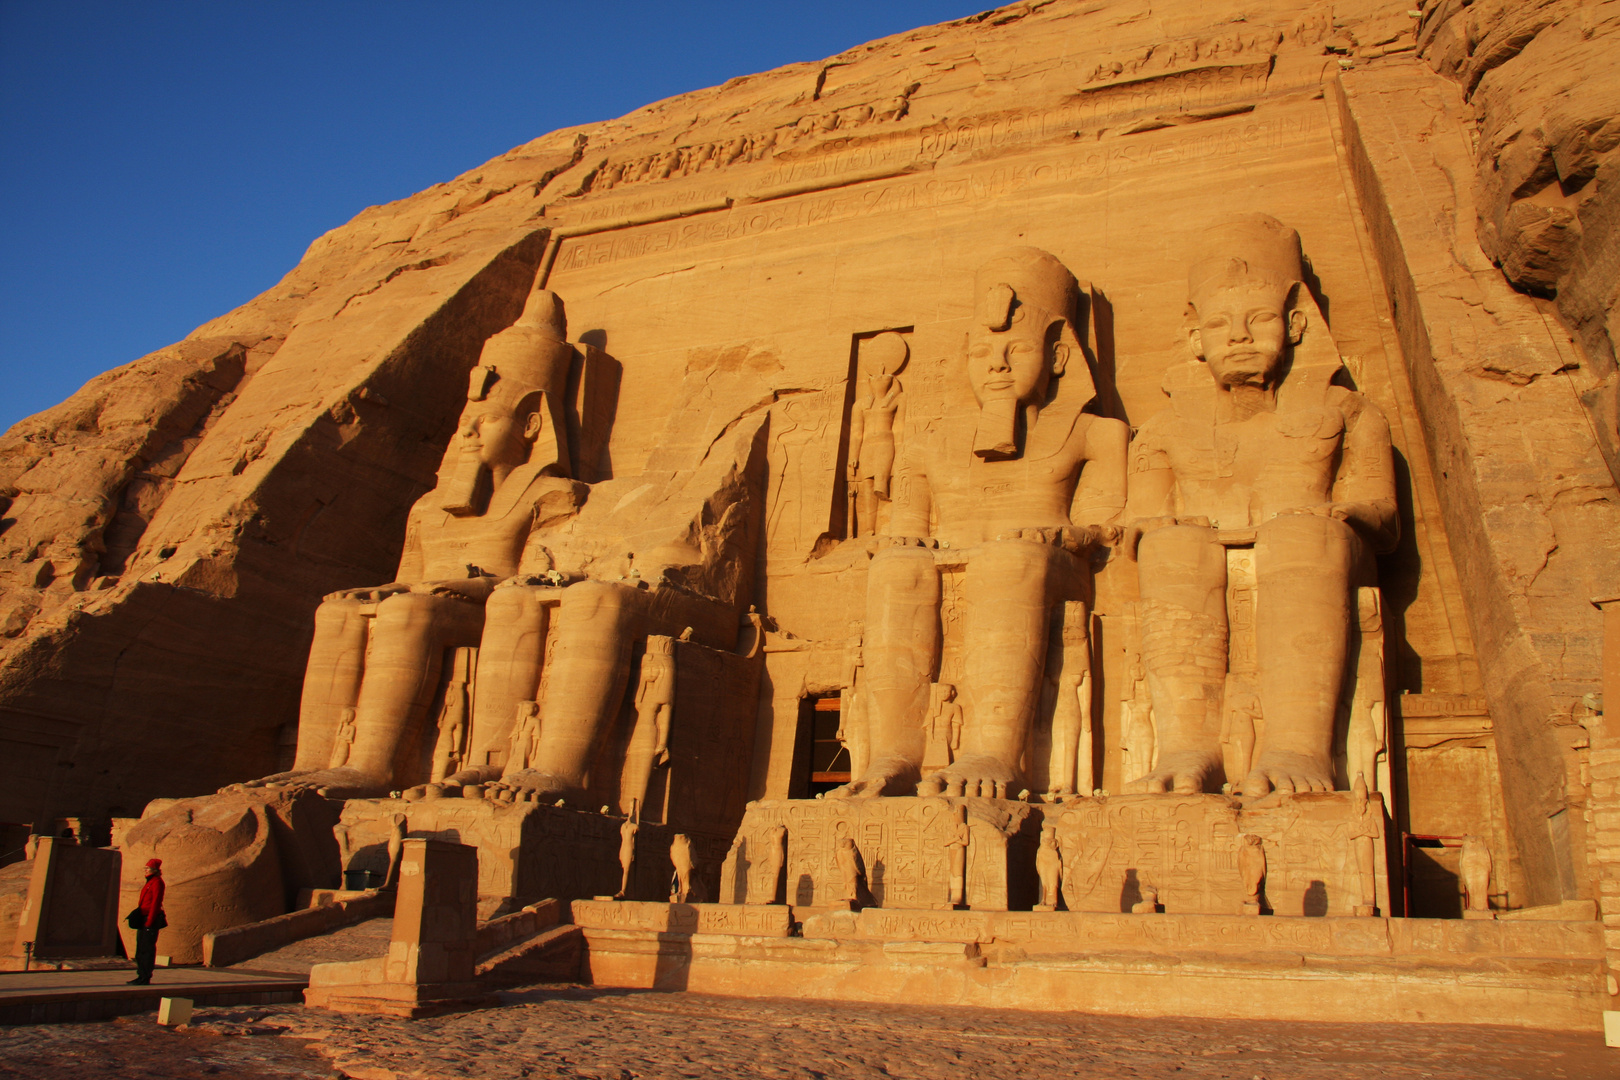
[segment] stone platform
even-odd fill
[[[477,798],[452,797],[410,801],[399,799],[353,799],[345,803],[338,829],[345,870],[371,870],[381,879],[388,869],[387,845],[396,813],[405,815],[407,835],[466,844],[478,848],[479,918],[493,918],[545,897],[566,899],[615,894],[622,874],[618,859],[622,817],[531,802],[498,802]],[[638,830],[630,895],[667,900],[673,869],[669,851],[675,828],[647,821]],[[725,842],[694,835],[695,880],[713,896]]]
[[[949,909],[951,905],[950,843],[960,817],[968,826],[964,906],[977,911],[1030,909],[1038,898],[1036,850],[1043,827],[1053,826],[1062,863],[1061,900],[1070,911],[1127,912],[1152,888],[1165,912],[1177,914],[1241,914],[1246,893],[1237,862],[1243,834],[1259,836],[1267,860],[1261,910],[1276,915],[1353,915],[1366,898],[1379,911],[1389,911],[1385,817],[1376,794],[1359,816],[1349,792],[1293,794],[1248,800],[1222,795],[1130,795],[1074,798],[1052,803],[940,796],[863,799],[765,800],[750,804],[721,878],[721,900],[734,904],[773,899],[808,908],[839,899],[838,840],[853,838],[864,866],[868,903],[880,907]],[[1355,852],[1356,836],[1373,832],[1370,879],[1363,880]],[[770,851],[777,828],[785,829],[785,859]],[[779,865],[782,878],[766,882]]]
[[[1595,922],[1525,922],[1329,917],[997,912],[883,909],[804,915],[798,937],[783,933],[793,910],[781,905],[574,904],[574,918],[586,940],[585,979],[597,985],[719,994],[1103,1013],[1117,1015],[1391,1023],[1463,1023],[1590,1031],[1600,1024],[1604,1000],[1601,923]]]
[[[134,970],[126,968],[95,971],[44,971],[0,973],[0,1024],[11,1025],[100,1021],[114,1017],[156,1011],[162,997],[185,997],[200,1006],[242,1006],[300,1002],[309,980],[300,974],[239,970],[223,971],[193,968],[156,970],[149,986],[126,985]]]

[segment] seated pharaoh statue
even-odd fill
[[[376,797],[404,789],[412,797],[460,794],[467,785],[500,785],[529,797],[618,796],[619,769],[600,760],[614,736],[629,678],[651,635],[682,635],[715,648],[732,648],[748,599],[762,432],[747,425],[692,471],[587,484],[575,478],[581,426],[568,395],[601,375],[602,354],[567,342],[563,304],[553,293],[536,289],[514,325],[488,339],[472,375],[468,401],[434,487],[412,507],[396,582],[330,594],[319,607],[304,683],[294,768],[242,786],[309,788],[333,798]],[[593,436],[600,447],[611,418],[611,401]],[[468,669],[446,669],[447,657]]]
[[[858,705],[844,720],[855,780],[830,796],[859,797],[937,793],[1005,796],[1032,782],[1035,730],[1050,666],[1064,662],[1052,643],[1074,637],[1053,626],[1055,612],[1082,627],[1092,592],[1089,549],[1111,536],[1125,500],[1126,427],[1122,422],[1084,411],[1097,395],[1082,340],[1081,290],[1074,276],[1051,254],[1022,247],[1001,254],[977,270],[974,315],[965,346],[965,373],[976,405],[907,440],[889,533],[870,564]],[[941,659],[941,569],[963,568],[965,674],[953,689],[961,715],[958,732],[929,746],[929,702],[951,701],[946,689],[932,690]],[[1051,741],[1067,750],[1067,768],[1054,766],[1055,787],[1074,791],[1075,732]]]
[[[1298,234],[1270,217],[1255,214],[1209,229],[1189,273],[1189,341],[1196,361],[1172,369],[1165,381],[1171,404],[1146,422],[1131,446],[1125,550],[1138,560],[1143,661],[1157,727],[1158,761],[1142,776],[1129,778],[1128,791],[1195,793],[1219,789],[1224,777],[1240,795],[1334,789],[1333,740],[1356,619],[1358,589],[1377,583],[1372,555],[1392,550],[1399,535],[1391,442],[1387,419],[1367,397],[1351,389],[1327,326],[1306,283]],[[1230,597],[1245,592],[1240,619]]]

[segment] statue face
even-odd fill
[[[1305,324],[1304,312],[1286,310],[1286,295],[1266,286],[1223,289],[1207,296],[1197,307],[1198,324],[1189,334],[1193,351],[1203,357],[1217,383],[1226,387],[1270,385],[1274,380],[1285,347],[1301,340]]]
[[[989,400],[1013,398],[1022,403],[1043,401],[1051,376],[1061,373],[1067,358],[1067,347],[1061,343],[1048,343],[1048,328],[1053,320],[1044,312],[1020,305],[1014,312],[1006,331],[993,331],[981,326],[971,332],[968,344],[968,375],[976,399],[982,404]]]
[[[538,411],[527,413],[521,420],[509,406],[498,400],[468,401],[459,422],[460,452],[464,460],[469,457],[475,458],[484,466],[495,471],[507,471],[522,465],[527,461],[534,440],[539,433],[540,417]]]

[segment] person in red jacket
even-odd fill
[[[165,886],[161,873],[161,860],[154,858],[146,863],[146,880],[141,891],[137,907],[130,913],[128,920],[136,935],[135,961],[137,968],[137,978],[130,980],[129,985],[146,985],[150,983],[155,964],[157,934],[167,923],[162,909]]]

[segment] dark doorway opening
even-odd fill
[[[814,797],[851,781],[850,758],[847,750],[838,737],[842,719],[840,695],[812,695],[801,699],[799,728],[808,738],[808,752],[802,759],[805,763],[804,789],[807,797]]]

